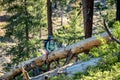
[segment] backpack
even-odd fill
[[[47,49],[47,42],[48,44],[48,41],[50,46],[50,41],[49,40],[45,40],[44,43],[44,48]],[[50,49],[48,45],[48,48],[52,51],[54,51]],[[54,43],[53,45],[55,45],[55,40]]]
[[[44,48],[46,49],[47,42],[49,42],[51,37],[53,37],[49,35],[47,39],[45,40],[44,41]]]
[[[49,42],[48,38],[47,40],[44,40],[44,47],[46,50],[47,42]]]
[[[54,37],[50,35],[49,35],[47,40],[44,40],[44,47],[46,50],[47,42],[50,42],[50,39]],[[55,45],[55,42],[54,43]]]

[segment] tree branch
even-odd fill
[[[26,70],[22,67],[22,72],[24,76],[25,80],[30,80],[29,74],[28,74]]]
[[[120,40],[116,39],[112,33],[111,32],[109,28],[106,24],[106,20],[104,18],[103,23],[103,24],[108,34],[112,40],[119,44],[120,44]]]

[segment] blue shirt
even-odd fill
[[[56,42],[52,41],[48,41],[46,46],[46,50],[49,52],[56,50],[57,50],[57,47]]]

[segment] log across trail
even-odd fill
[[[102,59],[100,58],[93,58],[88,61],[84,62],[78,62],[74,64],[72,63],[64,66],[60,68],[57,68],[55,69],[42,74],[35,77],[31,77],[31,79],[29,80],[45,80],[45,77],[48,76],[49,78],[54,76],[62,74],[66,74],[67,76],[71,76],[78,72],[82,72],[86,70],[89,66],[97,66],[97,63]]]
[[[102,43],[101,42],[99,39],[98,40],[96,36],[89,38],[73,44],[68,46],[64,48],[61,48],[55,51],[51,52],[50,56],[49,54],[48,57],[47,62],[52,62],[50,61],[61,59],[66,57],[69,52],[72,54],[78,54],[85,51],[89,50],[94,47],[98,46]],[[0,77],[0,80],[2,79],[5,80],[9,80],[15,77],[16,76],[21,74],[22,72],[22,66],[24,66],[25,70],[29,71],[30,70],[33,68],[31,65],[34,60],[35,62],[38,66],[42,66],[42,63],[43,65],[45,58],[46,60],[45,55],[41,55],[43,56],[39,57],[23,62],[21,65],[17,66],[19,67],[11,71]],[[106,32],[99,35],[99,36],[104,39],[106,40],[106,42],[110,41],[110,37],[109,36]]]

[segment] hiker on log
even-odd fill
[[[50,64],[52,63],[47,63],[47,61],[46,61],[48,58],[48,56],[52,51],[57,50],[57,45],[55,40],[53,36],[49,35],[47,40],[45,40],[44,45],[45,52],[46,58],[44,65],[45,63],[48,67],[46,71],[49,71],[50,69]],[[57,60],[57,65],[59,65],[59,60]]]
[[[54,37],[50,35],[49,37],[48,35],[48,38],[44,45],[44,47],[46,51],[46,59],[48,59],[48,56],[52,51],[57,50],[57,46],[54,38],[52,38]]]

